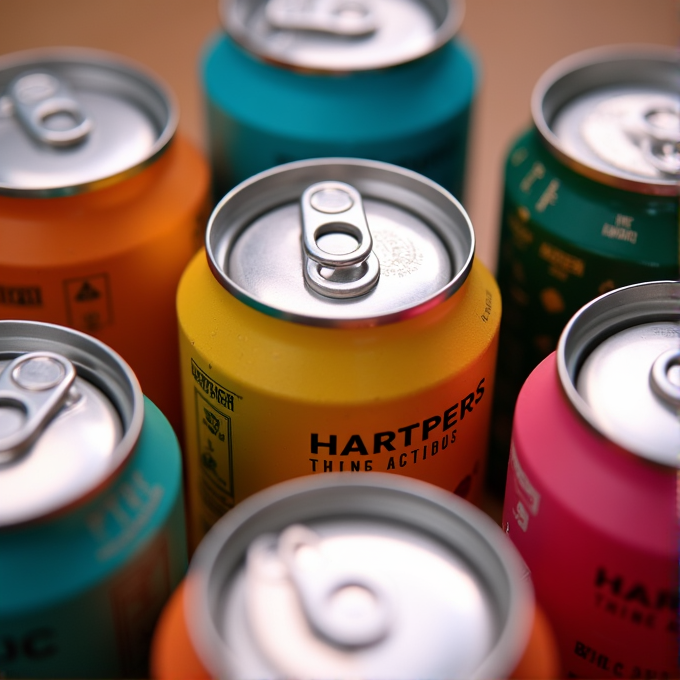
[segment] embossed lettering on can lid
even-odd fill
[[[453,37],[461,24],[464,12],[464,0],[222,0],[220,7],[222,21],[228,33],[249,51],[266,60],[289,68],[319,72],[352,72],[390,67],[420,58],[436,50]]]
[[[628,451],[660,464],[680,469],[680,282],[667,281],[637,284],[611,291],[583,307],[570,321],[563,332],[557,350],[558,371],[562,385],[572,404],[591,426]]]
[[[217,280],[238,299],[266,314],[309,325],[353,327],[368,326],[401,320],[426,311],[455,293],[464,282],[472,266],[475,243],[473,228],[465,211],[452,195],[435,183],[411,171],[381,162],[339,158],[302,161],[283,165],[250,178],[231,191],[214,210],[207,227],[206,246],[209,264]]]
[[[192,562],[185,592],[185,610],[191,639],[205,665],[214,677],[249,678],[297,677],[302,678],[497,678],[509,676],[524,652],[532,622],[533,594],[523,561],[492,520],[466,502],[422,482],[383,473],[366,473],[354,476],[330,473],[282,483],[244,501],[217,523],[202,542]]]
[[[532,96],[532,111],[535,124],[547,145],[557,157],[578,172],[609,185],[644,194],[677,195],[680,187],[680,63],[676,51],[669,48],[631,46],[589,50],[564,59],[547,71],[537,83]]]
[[[0,321],[0,528],[41,519],[78,502],[106,484],[122,468],[138,439],[144,415],[141,390],[133,373],[120,357],[99,341],[73,330],[48,324],[18,321]]]
[[[140,171],[158,157],[172,140],[177,124],[177,110],[171,94],[155,77],[148,74],[137,65],[105,52],[72,48],[34,50],[7,55],[0,59],[0,194],[24,197],[45,197],[71,195],[114,183]]]

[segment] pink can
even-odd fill
[[[567,677],[604,678],[680,678],[678,633],[679,541],[677,498],[680,462],[680,282],[654,282],[625,287],[603,295],[581,309],[564,329],[557,349],[532,372],[519,395],[515,415],[502,524],[531,570],[538,598],[554,626]]]

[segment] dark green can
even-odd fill
[[[559,336],[571,316],[587,302],[610,290],[637,282],[680,278],[679,223],[680,181],[680,64],[673,50],[619,47],[586,51],[559,62],[540,79],[532,96],[533,127],[514,143],[507,158],[497,277],[503,298],[503,305],[488,475],[489,487],[500,496],[505,486],[514,405],[520,389],[530,372],[556,347]]]

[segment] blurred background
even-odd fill
[[[463,201],[477,232],[479,257],[494,270],[504,157],[511,140],[530,123],[530,94],[537,79],[554,62],[577,51],[603,45],[629,43],[666,45],[678,48],[678,69],[680,65],[680,0],[468,0],[461,36],[476,49],[481,68],[481,87],[474,111],[471,145],[468,161],[468,189]],[[197,65],[207,38],[220,27],[216,0],[0,0],[0,54],[31,48],[58,45],[92,47],[112,51],[130,57],[152,69],[169,84],[180,102],[180,128],[202,147],[206,144]]]

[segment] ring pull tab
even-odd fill
[[[661,354],[654,362],[650,374],[650,383],[654,393],[667,403],[676,409],[680,409],[680,349],[672,349]]]
[[[667,107],[655,108],[645,112],[642,117],[645,135],[642,142],[642,150],[646,160],[658,170],[669,175],[680,175],[680,108]]]
[[[317,183],[307,188],[301,198],[303,256],[303,269],[306,282],[316,292],[327,297],[343,299],[357,297],[370,291],[376,284],[380,275],[379,261],[372,249],[373,242],[364,211],[361,195],[355,188],[345,183],[332,181]]]
[[[81,106],[65,83],[52,74],[44,72],[35,72],[18,76],[9,86],[8,93],[18,119],[30,135],[39,142],[55,147],[69,146],[82,142],[92,129],[92,120],[86,115]]]
[[[336,564],[322,552],[319,535],[302,525],[293,525],[282,531],[278,541],[278,553],[294,586],[306,618],[312,628],[335,645],[347,647],[365,647],[379,642],[389,633],[392,615],[389,599],[381,586],[368,575],[355,571],[350,571]]]
[[[339,36],[358,37],[374,33],[378,27],[374,11],[370,0],[269,0],[265,9],[266,20],[274,29],[315,31]]]
[[[35,352],[22,355],[9,363],[0,376],[0,464],[15,459],[35,441],[59,409],[63,406],[76,375],[74,365],[63,356],[47,352]]]

